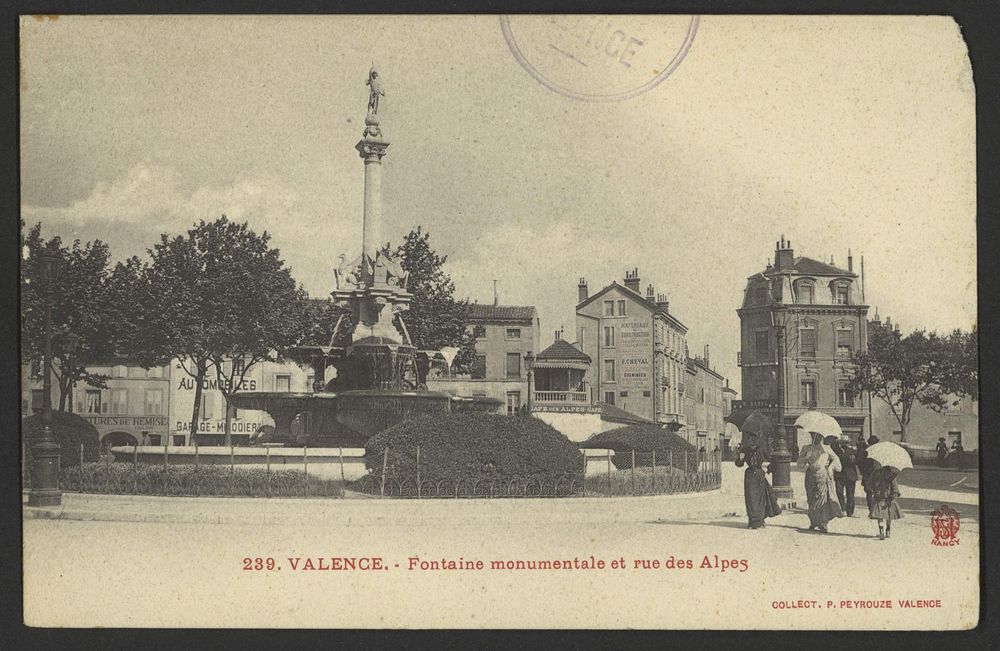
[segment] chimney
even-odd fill
[[[790,240],[786,241],[782,234],[780,242],[777,243],[775,254],[775,260],[774,267],[776,271],[790,270],[793,264],[794,254]]]
[[[637,267],[630,271],[626,271],[625,280],[625,287],[639,294],[640,291],[640,279]]]
[[[705,343],[704,350],[704,358],[705,366],[709,368],[709,345]]]
[[[848,270],[849,272],[853,272],[853,259],[851,251],[851,249],[849,249],[847,258]]]
[[[581,303],[587,300],[588,296],[588,287],[587,282],[585,278],[581,277],[579,280],[578,289],[578,303]]]
[[[661,293],[657,295],[656,302],[658,308],[664,312],[669,312],[669,302],[666,295]]]
[[[554,341],[559,341],[561,338],[561,330],[555,330],[554,333]]]
[[[652,301],[654,297],[654,288],[652,284],[647,285],[647,291],[646,296],[648,300]]]

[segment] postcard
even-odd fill
[[[489,15],[131,16],[22,16],[20,24],[21,346],[24,620],[31,627],[946,630],[974,629],[980,619],[980,506],[976,214],[976,91],[962,30],[947,16]]]

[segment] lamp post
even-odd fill
[[[527,404],[527,412],[530,416],[532,412],[533,402],[533,370],[535,358],[532,351],[528,351],[524,356],[528,387]]]
[[[776,380],[778,388],[777,413],[776,418],[777,422],[775,435],[772,439],[770,454],[770,466],[773,478],[773,491],[776,497],[783,498],[792,498],[794,494],[790,484],[790,468],[791,456],[789,452],[786,439],[784,419],[785,403],[785,386],[784,375],[785,353],[785,324],[783,320],[778,318],[776,312],[772,310],[771,315],[772,326],[775,330],[777,361]]]
[[[28,505],[42,507],[61,505],[61,493],[58,486],[59,474],[59,446],[55,439],[52,427],[51,395],[52,355],[52,311],[51,307],[53,286],[57,279],[62,258],[58,250],[48,248],[40,254],[40,265],[43,295],[45,304],[43,385],[43,403],[40,417],[41,429],[38,439],[32,447],[31,485],[28,495]]]

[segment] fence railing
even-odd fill
[[[536,402],[545,403],[564,403],[568,402],[589,403],[589,396],[588,392],[565,391],[535,391],[534,398]]]
[[[383,473],[373,473],[354,482],[349,489],[372,496],[420,499],[445,498],[500,498],[629,496],[656,495],[710,491],[721,487],[721,456],[719,452],[685,455],[668,455],[668,459],[684,464],[679,467],[664,461],[662,452],[658,466],[655,452],[630,451],[622,455],[629,461],[613,463],[610,457],[589,457],[589,467],[580,473],[540,477],[507,477],[487,475],[473,476],[457,479],[422,476],[418,468],[413,474],[393,472],[386,463],[382,463]],[[599,472],[592,472],[594,464],[606,464]],[[389,451],[385,451],[383,461],[387,460]],[[420,455],[417,447],[415,457],[419,460]]]
[[[171,464],[165,454],[162,463],[140,463],[136,454],[130,462],[112,462],[109,457],[104,460],[65,467],[60,470],[60,489],[67,491],[98,493],[175,496],[317,497],[343,497],[345,489],[373,496],[401,498],[494,498],[632,496],[700,492],[721,487],[721,454],[717,452],[660,455],[659,461],[655,452],[632,451],[604,456],[589,456],[584,472],[530,477],[504,477],[486,473],[458,478],[437,477],[423,471],[418,446],[415,450],[416,470],[412,475],[395,471],[387,464],[389,451],[385,449],[379,470],[352,482],[319,478],[300,470],[242,467],[232,460],[224,465],[181,463]],[[24,487],[30,489],[30,476],[23,472]]]

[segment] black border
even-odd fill
[[[325,645],[411,649],[536,647],[584,648],[651,647],[664,644],[679,647],[795,649],[841,647],[854,651],[889,648],[986,649],[999,631],[997,573],[989,560],[999,558],[993,523],[1000,521],[997,445],[991,445],[991,424],[998,421],[997,385],[1000,356],[995,348],[998,277],[995,260],[1000,229],[1000,140],[996,114],[1000,100],[1000,3],[987,0],[792,1],[788,0],[651,2],[647,0],[538,0],[534,2],[486,0],[420,0],[406,3],[395,0],[325,2],[293,0],[277,3],[248,0],[104,0],[16,0],[0,9],[0,84],[2,90],[0,152],[3,161],[0,193],[5,209],[0,233],[6,253],[0,256],[0,289],[9,308],[0,323],[0,337],[13,344],[1,350],[0,405],[19,404],[17,303],[19,187],[18,20],[19,14],[206,14],[217,13],[310,14],[333,13],[533,13],[861,14],[952,15],[958,22],[969,49],[977,95],[977,167],[980,354],[982,396],[980,402],[981,444],[981,614],[978,628],[962,632],[891,632],[843,631],[832,632],[576,631],[424,631],[31,629],[22,624],[20,496],[18,465],[20,460],[17,410],[0,410],[0,469],[0,508],[6,517],[0,531],[0,566],[4,589],[0,593],[0,636],[14,648],[125,648],[140,644],[152,649],[190,645],[218,648],[255,648],[280,644],[309,648]]]

